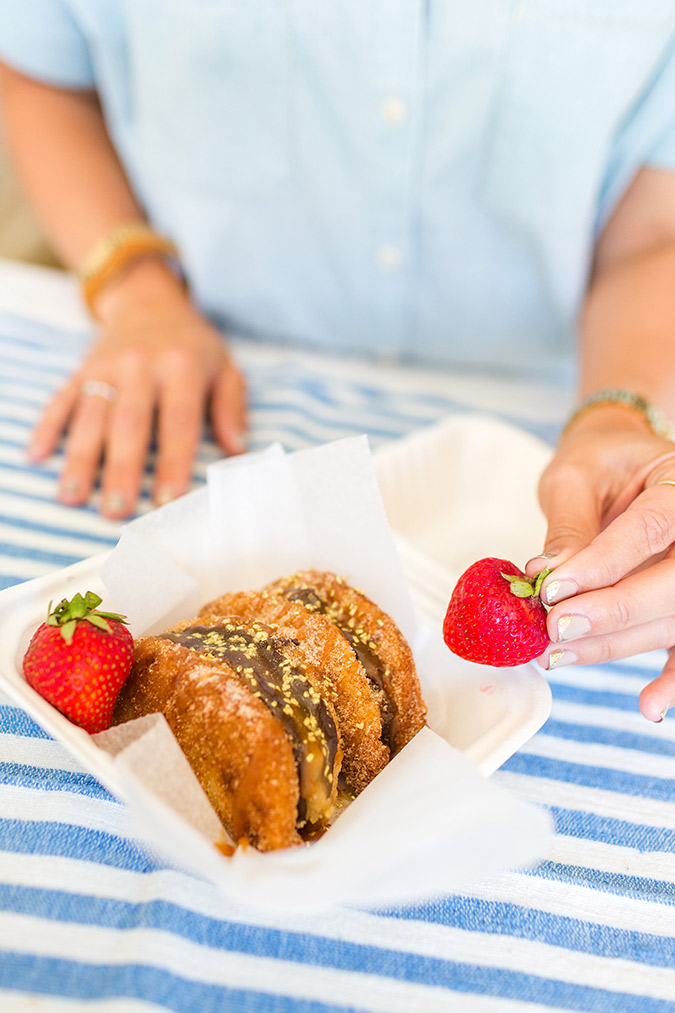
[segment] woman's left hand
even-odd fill
[[[530,576],[546,566],[555,568],[542,585],[542,600],[552,606],[548,616],[548,630],[552,643],[539,661],[546,669],[571,664],[597,664],[664,647],[669,653],[662,674],[641,692],[639,705],[644,717],[657,722],[675,702],[675,443],[652,434],[638,414],[619,406],[602,405],[579,417],[565,434],[556,453],[540,480],[539,496],[548,524],[544,559],[536,556],[526,564]]]

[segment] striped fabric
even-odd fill
[[[545,727],[495,775],[509,790],[551,809],[558,832],[547,856],[530,871],[499,874],[465,892],[409,908],[374,911],[343,909],[324,915],[267,914],[240,908],[213,888],[150,858],[129,831],[125,809],[24,713],[0,696],[0,1010],[70,1011],[91,1007],[99,1012],[164,1009],[180,1011],[423,1011],[604,1010],[646,1013],[675,1010],[675,724],[650,725],[637,713],[637,695],[659,665],[659,655],[596,668],[567,668],[552,672],[553,712]],[[376,446],[452,412],[489,409],[541,436],[552,438],[567,397],[540,384],[423,373],[385,365],[304,356],[238,344],[237,352],[251,380],[252,448],[280,439],[289,450],[365,430]],[[76,363],[87,335],[4,314],[0,318],[0,580],[5,588],[114,545],[120,526],[100,519],[93,508],[67,509],[53,501],[59,457],[36,469],[25,462],[24,445],[42,403]],[[217,451],[206,438],[199,454],[198,482]]]

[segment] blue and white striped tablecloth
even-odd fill
[[[166,1009],[178,1011],[427,1011],[600,1010],[645,1013],[675,1010],[675,722],[650,725],[637,712],[637,694],[659,666],[658,654],[598,668],[568,668],[550,673],[554,704],[548,724],[495,775],[509,789],[550,809],[558,830],[548,854],[533,870],[496,875],[462,893],[413,907],[374,912],[347,908],[321,915],[261,915],[234,905],[214,888],[152,860],[129,832],[125,809],[21,711],[0,696],[0,1010],[111,1011]],[[533,383],[420,372],[240,345],[236,349],[250,379],[253,449],[278,439],[289,449],[366,431],[376,446],[454,411],[489,410],[550,439],[568,402],[568,392]],[[86,335],[49,324],[45,306],[54,283],[41,287],[41,273],[28,271],[24,288],[33,292],[38,320],[0,313],[0,585],[6,588],[114,545],[120,526],[101,519],[93,508],[69,509],[53,500],[59,459],[37,468],[26,463],[24,445],[45,398],[78,360]],[[218,452],[206,439],[200,451],[198,478]]]

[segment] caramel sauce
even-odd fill
[[[214,661],[225,661],[235,673],[270,710],[282,726],[292,745],[300,783],[300,800],[298,808],[298,825],[324,823],[332,816],[333,774],[339,739],[335,723],[322,698],[300,668],[293,665],[283,653],[283,647],[287,640],[257,622],[245,627],[227,622],[211,626],[195,625],[179,631],[163,633],[161,638],[195,651]]]
[[[217,850],[227,857],[232,857],[235,853],[236,849],[234,845],[228,842],[222,840],[215,842],[215,846]]]
[[[378,656],[376,646],[365,629],[357,626],[353,617],[344,622],[342,611],[336,604],[321,597],[316,590],[306,585],[298,585],[275,591],[288,600],[301,604],[310,611],[322,614],[336,626],[348,642],[365,671],[367,678],[373,687],[379,704],[383,728],[382,739],[385,744],[391,747],[393,734],[395,730],[396,714],[392,703],[390,679],[390,672]]]

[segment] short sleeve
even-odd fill
[[[637,171],[644,166],[675,170],[675,35],[672,35],[663,51],[656,67],[637,101],[617,130],[607,163],[607,168],[602,192],[600,196],[598,228],[601,228]]]
[[[656,168],[675,169],[675,47],[673,45],[669,59],[644,110],[645,118],[649,121],[651,144],[646,154],[645,163]]]
[[[94,85],[94,75],[86,38],[66,2],[57,0],[0,0],[0,60],[28,76],[62,87],[84,88]]]

